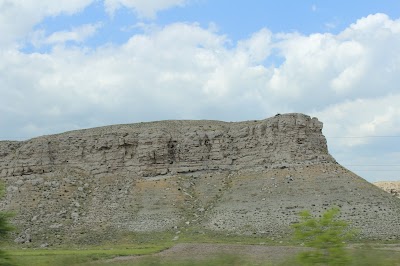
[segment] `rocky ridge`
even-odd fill
[[[102,239],[114,239],[129,233],[176,232],[183,230],[194,230],[200,234],[207,232],[223,232],[229,234],[253,234],[269,238],[284,237],[290,230],[289,225],[297,220],[297,213],[303,209],[308,209],[317,214],[334,205],[342,207],[342,215],[361,231],[361,237],[377,239],[400,239],[400,200],[394,198],[337,164],[328,151],[325,138],[322,134],[322,123],[315,118],[300,114],[285,114],[258,121],[232,122],[208,121],[165,121],[112,126],[67,132],[60,134],[40,137],[21,142],[0,141],[0,176],[7,185],[7,195],[0,204],[1,209],[16,212],[14,222],[20,231],[14,236],[17,243],[29,245],[41,245],[69,243],[96,243]],[[375,219],[380,219],[383,226],[379,226]]]
[[[62,134],[40,137],[24,142],[0,142],[0,157],[1,177],[20,176],[51,173],[57,168],[63,167],[79,169],[93,176],[100,176],[109,174],[134,175],[140,177],[147,177],[176,174],[209,170],[239,170],[249,168],[261,168],[298,163],[308,163],[335,162],[328,153],[325,139],[321,133],[322,125],[316,118],[312,119],[306,116],[294,114],[279,116],[261,121],[252,121],[233,123],[214,121],[165,121],[113,126],[68,132]]]

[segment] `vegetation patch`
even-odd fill
[[[46,249],[34,250],[9,250],[8,253],[11,259],[16,265],[27,266],[68,265],[87,263],[95,261],[108,259],[120,256],[145,255],[153,254],[161,251],[167,248],[168,246],[161,245],[157,246],[136,246],[132,247],[126,246],[105,247],[101,248],[101,247],[90,249],[78,249],[74,250],[70,249],[62,249],[50,250]]]

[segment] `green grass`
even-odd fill
[[[400,252],[393,251],[387,250],[379,250],[367,248],[362,248],[355,250],[349,250],[349,253],[351,260],[349,264],[346,264],[346,266],[400,266]],[[293,257],[288,259],[277,266],[301,266],[296,258]]]
[[[258,244],[263,243],[269,245],[279,245],[279,241],[272,241],[266,242],[262,237],[231,235],[224,233],[199,232],[195,230],[186,230],[178,235],[173,232],[138,233],[127,236],[122,240],[118,242],[126,244],[102,243],[100,247],[92,246],[87,246],[83,248],[76,247],[60,246],[53,249],[19,249],[15,248],[6,251],[16,265],[26,266],[69,265],[85,264],[96,261],[102,261],[119,256],[142,255],[153,254],[179,243],[213,243],[236,244]],[[171,240],[177,235],[180,237],[176,242]]]
[[[145,257],[132,261],[107,262],[106,260],[119,256],[140,255],[147,255],[159,252],[169,247],[165,245],[153,246],[128,246],[116,246],[111,249],[110,247],[81,249],[43,249],[11,250],[7,251],[15,265],[27,266],[68,265],[86,265],[94,262],[99,266],[107,266],[111,265],[128,266],[134,265],[139,266],[198,266],[205,265],[209,266],[220,265],[239,265],[248,266],[252,265],[265,266],[277,265],[280,266],[294,266],[299,265],[294,257],[288,257],[286,261],[276,264],[267,261],[263,262],[257,262],[249,258],[245,258],[233,255],[221,255],[209,258],[205,258],[200,260],[181,260],[175,259],[163,260],[159,258],[149,257]],[[389,250],[381,250],[368,246],[349,249],[352,258],[352,262],[349,266],[356,266],[360,265],[367,266],[371,265],[392,266],[400,265],[400,252]]]
[[[198,260],[192,260],[166,259],[154,257],[144,257],[134,261],[106,262],[102,262],[96,263],[96,266],[110,266],[114,265],[123,266],[302,266],[297,261],[295,256],[289,257],[284,261],[274,263],[269,261],[258,261],[253,258],[246,258],[239,256],[226,254],[222,254],[212,257],[205,258]],[[352,260],[347,266],[396,266],[400,265],[400,253],[398,252],[377,250],[366,248],[351,251],[350,252]]]
[[[27,266],[41,266],[86,265],[94,262],[98,265],[105,266],[112,265],[131,266],[129,265],[148,266],[156,266],[161,265],[170,266],[174,265],[179,266],[191,265],[195,266],[206,265],[234,265],[255,265],[270,266],[275,264],[268,262],[259,262],[257,263],[253,260],[230,255],[223,255],[210,258],[205,258],[199,261],[187,260],[162,261],[156,258],[143,258],[133,261],[122,261],[110,263],[105,261],[109,259],[120,256],[141,255],[153,254],[161,251],[178,243],[211,243],[257,245],[262,244],[268,246],[299,246],[297,243],[288,238],[271,240],[265,237],[252,235],[246,236],[239,236],[221,232],[210,232],[196,228],[187,229],[183,229],[179,235],[174,232],[138,233],[126,235],[119,239],[118,242],[99,243],[99,246],[61,246],[44,249],[37,249],[31,248],[25,249],[21,249],[16,246],[10,247],[6,251],[16,265]],[[350,250],[353,258],[353,265],[376,265],[389,266],[400,265],[400,252],[375,249],[381,246],[378,242],[370,245],[356,245]],[[295,258],[287,258],[287,261],[277,265],[297,265]],[[179,239],[175,241],[171,240],[178,235]]]
[[[36,250],[32,249],[26,250],[8,250],[7,253],[11,259],[16,265],[28,266],[67,265],[84,264],[90,262],[112,258],[118,256],[141,255],[153,254],[169,247],[164,245],[160,245],[158,246],[135,246],[131,247],[125,246],[116,246],[113,248],[99,248],[77,249],[57,249],[53,250],[49,249],[40,249]]]
[[[101,263],[95,265],[97,266],[109,266],[113,265],[124,266],[251,266],[255,265],[260,266],[272,266],[273,264],[266,262],[256,262],[252,260],[233,255],[223,254],[209,258],[204,258],[200,260],[180,260],[174,259],[164,260],[160,258],[145,258],[131,262],[127,261],[108,263]]]

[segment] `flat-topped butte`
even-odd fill
[[[14,235],[17,243],[36,246],[49,244],[82,243],[92,244],[102,240],[116,239],[130,233],[170,232],[175,233],[188,229],[199,233],[212,232],[252,235],[268,238],[280,238],[290,233],[290,224],[296,221],[299,210],[308,209],[317,214],[334,205],[341,207],[343,217],[360,229],[360,237],[365,238],[395,240],[400,238],[400,200],[391,196],[340,166],[328,152],[325,138],[322,133],[322,123],[316,119],[302,114],[282,114],[265,120],[238,122],[200,121],[165,121],[112,126],[75,131],[40,137],[20,142],[0,141],[0,176],[7,184],[7,195],[1,203],[2,209],[16,211],[14,222],[20,231]]]

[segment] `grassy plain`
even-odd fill
[[[156,246],[152,245],[133,246],[122,245],[116,246],[91,247],[79,249],[37,249],[15,250],[8,250],[7,252],[15,265],[28,266],[33,266],[74,265],[78,264],[85,265],[96,261],[108,259],[121,256],[144,255],[153,254],[162,251],[170,246],[160,245]]]
[[[196,231],[188,231],[178,234],[178,240],[172,240],[177,234],[173,233],[143,234],[125,237],[124,244],[118,243],[103,243],[99,246],[67,247],[57,247],[38,249],[31,248],[25,249],[8,249],[7,251],[15,265],[28,266],[39,266],[90,265],[107,266],[112,265],[129,266],[133,265],[140,266],[174,266],[227,265],[257,265],[264,266],[279,265],[283,266],[296,265],[295,255],[288,255],[282,260],[275,261],[261,260],[255,256],[243,256],[239,254],[213,254],[202,258],[192,258],[187,253],[181,256],[144,256],[158,253],[180,243],[206,243],[229,246],[240,245],[271,247],[280,248],[282,245],[282,253],[293,246],[293,250],[300,246],[288,239],[275,240],[249,236],[238,236],[219,234],[200,233]],[[351,265],[371,265],[393,266],[400,265],[400,243],[394,244],[365,243],[357,244],[352,243],[348,249],[353,259]],[[122,257],[130,258],[126,260],[112,259]]]
[[[45,266],[50,265],[70,266],[75,265],[87,265],[108,266],[112,265],[127,266],[201,266],[205,265],[209,266],[248,265],[269,266],[273,265],[284,266],[294,266],[298,265],[294,257],[289,257],[285,260],[278,262],[265,261],[261,262],[255,258],[244,257],[230,254],[223,254],[211,257],[206,257],[202,259],[165,259],[161,257],[156,257],[146,256],[141,259],[129,260],[109,260],[115,257],[124,256],[153,254],[162,250],[164,247],[158,247],[128,248],[120,247],[110,250],[103,249],[73,250],[40,250],[14,251],[9,253],[15,265]],[[378,250],[370,248],[351,249],[352,262],[349,266],[355,265],[372,266],[396,266],[400,265],[400,252],[395,252],[387,250]]]

